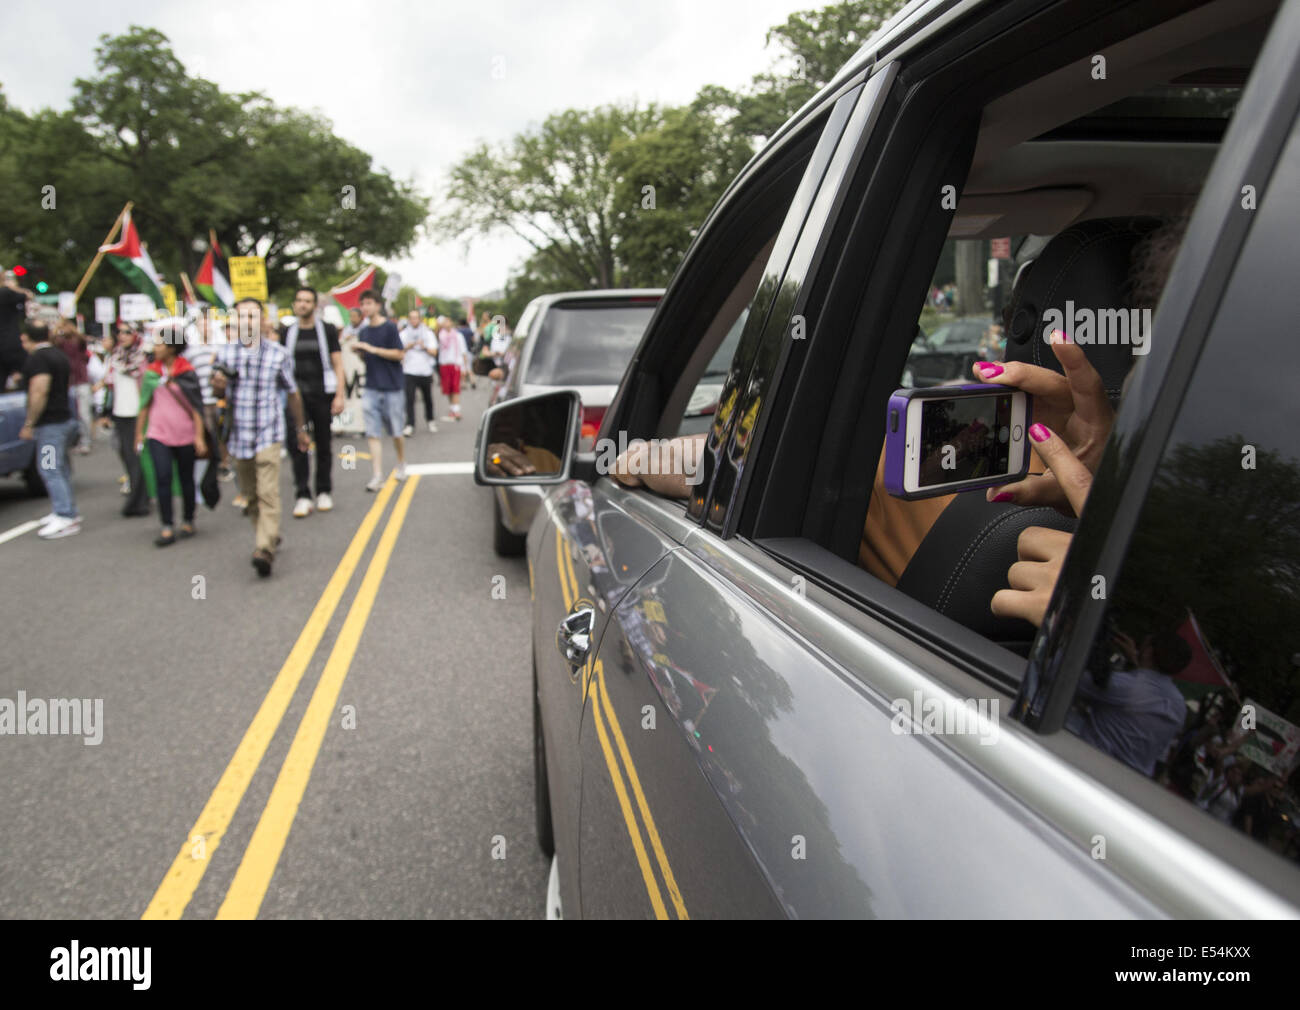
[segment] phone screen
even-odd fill
[[[921,401],[921,436],[918,487],[923,488],[960,481],[991,477],[1008,473],[1011,447],[1012,394],[925,399]]]

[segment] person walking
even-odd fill
[[[25,422],[19,433],[19,439],[34,439],[37,468],[51,501],[52,511],[44,519],[37,535],[45,539],[54,539],[74,535],[80,531],[81,520],[72,491],[68,452],[76,438],[77,422],[73,416],[69,400],[70,365],[61,350],[52,346],[47,326],[29,323],[20,336],[25,357],[21,369],[21,379],[27,395]]]
[[[434,402],[432,385],[437,349],[436,336],[422,321],[418,310],[414,309],[408,313],[408,324],[400,334],[406,354],[402,361],[402,367],[405,383],[405,414],[406,424],[403,434],[407,437],[414,435],[415,405],[416,391],[420,393],[423,399],[425,419],[429,431],[436,433],[437,427],[434,418]]]
[[[92,428],[92,410],[90,380],[88,369],[89,350],[87,338],[77,330],[75,322],[64,319],[59,322],[55,335],[58,348],[68,359],[70,367],[69,390],[70,407],[78,424],[78,435],[74,452],[82,456],[90,452]]]
[[[460,392],[462,375],[469,365],[468,354],[463,335],[452,326],[451,320],[444,315],[438,318],[438,355],[441,389],[450,402],[450,413],[443,419],[461,421]]]
[[[294,320],[281,331],[283,345],[289,354],[307,423],[315,442],[315,461],[314,504],[310,479],[310,454],[298,448],[296,439],[289,442],[295,482],[294,518],[305,518],[315,509],[324,513],[332,509],[332,465],[331,418],[343,412],[345,383],[338,331],[333,325],[317,318],[318,294],[314,288],[305,286],[296,291],[293,304]]]
[[[282,345],[263,338],[263,307],[257,300],[248,298],[237,301],[238,339],[218,348],[212,378],[213,392],[219,397],[227,397],[232,413],[232,423],[227,445],[235,466],[239,489],[248,501],[245,512],[254,525],[255,541],[252,563],[261,578],[270,576],[275,553],[280,544],[280,483],[281,447],[286,435],[285,412],[280,403],[280,390],[288,392],[287,402],[299,449],[305,451],[310,444],[289,353]]]
[[[179,352],[185,341],[184,324],[175,324],[162,330],[154,344],[154,359],[147,367],[135,433],[135,446],[146,450],[153,465],[161,530],[154,542],[157,547],[169,546],[177,539],[173,521],[172,481],[173,463],[178,473],[182,505],[182,520],[179,530],[182,537],[193,537],[196,500],[195,483],[196,457],[208,454],[201,387],[197,369]]]
[[[372,461],[372,479],[366,486],[367,492],[377,492],[384,484],[382,457],[382,437],[386,433],[392,437],[397,460],[395,475],[399,481],[405,479],[404,425],[404,379],[402,365],[406,352],[396,326],[381,314],[382,300],[376,291],[369,289],[360,296],[360,304],[366,321],[359,331],[353,350],[362,355],[366,371],[366,380],[363,392],[363,412],[365,432]]]
[[[472,389],[477,389],[476,377],[473,368],[474,357],[479,353],[480,342],[468,320],[464,318],[458,318],[453,325],[462,336],[467,350],[465,363],[466,367],[464,373],[467,377]]]
[[[36,296],[33,292],[20,286],[13,271],[5,271],[0,289],[0,392],[7,388],[11,383],[21,380],[21,371],[25,358],[24,345],[21,338],[21,332],[26,319],[27,299],[35,300]]]
[[[118,443],[118,450],[126,475],[125,493],[129,496],[121,512],[126,518],[150,515],[147,491],[134,436],[139,407],[140,381],[147,363],[138,334],[130,323],[120,323],[116,343],[108,362],[107,384],[111,390],[113,427]]]

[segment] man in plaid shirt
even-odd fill
[[[238,340],[217,349],[212,376],[213,394],[226,397],[231,404],[233,423],[227,445],[230,457],[234,460],[240,492],[250,501],[245,511],[255,526],[256,547],[251,562],[263,578],[270,574],[275,551],[279,544],[281,447],[285,439],[285,419],[279,396],[281,388],[288,391],[288,404],[299,448],[306,452],[311,444],[304,422],[302,401],[294,381],[292,363],[284,346],[262,339],[262,305],[256,299],[241,299],[235,306],[238,317]]]

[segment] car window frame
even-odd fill
[[[1293,56],[1300,44],[1300,7],[1292,3],[1278,12],[1190,220],[1154,318],[1149,351],[1135,369],[1051,601],[1029,657],[1014,715],[1043,734],[1061,731],[1091,647],[1101,629],[1104,608],[1093,605],[1091,589],[1098,575],[1112,585],[1119,574],[1198,360],[1214,326],[1221,301],[1254,222],[1254,213],[1242,208],[1242,185],[1252,184],[1263,193],[1300,118],[1300,68]]]
[[[1169,13],[1147,9],[1139,16],[1067,1],[1045,10],[1041,5],[1012,3],[915,52],[915,61],[903,64],[891,102],[897,107],[883,147],[850,183],[863,194],[833,226],[832,250],[813,289],[814,324],[800,356],[788,355],[772,409],[781,427],[753,461],[754,492],[741,497],[734,532],[826,589],[864,609],[870,618],[895,623],[939,656],[950,657],[996,691],[1017,690],[1024,678],[1025,658],[920,605],[927,618],[918,622],[899,591],[864,571],[861,580],[837,580],[805,564],[818,553],[790,550],[797,539],[846,561],[856,558],[884,427],[884,404],[904,366],[922,300],[902,306],[897,294],[902,269],[882,272],[896,283],[879,283],[881,250],[912,249],[920,239],[897,224],[905,183],[889,182],[922,165],[921,155],[938,149],[934,139],[940,125],[978,124],[983,109],[996,97],[1086,56],[1101,38],[1123,39],[1169,20]],[[866,225],[873,237],[871,260],[846,264],[845,249],[872,210],[883,223]],[[957,151],[941,174],[961,192],[971,164],[971,153]],[[846,509],[842,503],[847,461],[866,457],[874,465],[860,468]],[[934,241],[933,255],[912,270],[928,285],[948,228]],[[859,298],[844,297],[854,269],[868,278]],[[839,474],[835,491],[824,490],[824,480],[808,478],[815,469]],[[837,396],[839,409],[857,418],[856,425],[833,419]],[[875,419],[862,405],[880,400],[881,416]],[[809,503],[812,494],[822,495],[814,524]],[[847,325],[852,335],[835,337],[836,328]],[[891,336],[905,332],[908,338],[894,346]],[[829,397],[825,375],[837,376]]]
[[[768,259],[766,273],[783,272],[790,250],[781,248],[780,232],[799,233],[824,169],[814,167],[818,149],[829,135],[831,148],[838,142],[850,110],[846,107],[838,122],[833,114],[834,103],[862,86],[858,78],[847,80],[827,101],[827,108],[806,112],[799,127],[761,149],[729,187],[708,216],[668,285],[603,419],[598,438],[613,438],[625,431],[627,439],[657,437],[666,407],[685,390],[687,398],[700,377],[679,366],[670,384],[660,381],[662,363],[683,351],[682,331],[693,324],[697,340],[683,357],[689,360],[708,330],[696,315],[702,302],[714,314],[735,289],[734,284],[721,292],[714,279],[724,269],[714,264],[735,262],[736,240],[747,235],[772,211],[763,202],[770,199],[773,188],[786,184],[796,170],[792,197],[782,212],[776,242]],[[753,347],[746,348],[743,333],[731,371],[744,373]],[[687,502],[673,501],[672,508],[687,512]],[[751,322],[756,295],[749,298]],[[699,361],[701,371],[713,354]],[[810,169],[815,178],[808,184]]]

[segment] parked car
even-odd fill
[[[20,391],[0,393],[0,475],[22,478],[29,493],[35,496],[46,493],[36,465],[34,440],[20,438],[19,434],[26,420],[26,394]]]
[[[719,200],[679,267],[600,425],[602,438],[671,439],[735,319],[746,315],[685,500],[614,482],[600,456],[579,451],[579,398],[559,390],[493,407],[481,420],[475,479],[502,488],[513,482],[485,456],[491,444],[552,461],[529,536],[537,833],[552,862],[547,913],[572,917],[1294,917],[1300,914],[1297,826],[1246,801],[1279,782],[1292,794],[1300,713],[1300,432],[1293,407],[1300,376],[1289,252],[1300,224],[1300,3],[1015,0],[957,5],[937,0],[909,4],[764,146]],[[1057,314],[1141,312],[1138,289],[1164,291],[1142,340],[1078,341],[1119,408],[1080,520],[969,494],[904,504],[879,488],[888,399],[898,386],[945,243],[1008,238],[1016,277],[1005,356],[1052,367],[1048,333]],[[1039,625],[992,615],[991,596],[1007,586],[1021,532],[1034,525],[1070,532],[1069,549]],[[1110,690],[1131,680],[1179,687],[1164,709],[1132,708]],[[1197,740],[1215,730],[1225,726],[1200,783],[1178,785]],[[915,522],[914,550],[891,562],[900,541],[871,539],[883,515]],[[1272,729],[1263,746],[1245,738],[1247,715]],[[1141,641],[1136,666],[1118,655],[1127,634]],[[1163,741],[1144,767],[1129,751]],[[927,525],[906,509],[938,504]]]
[[[583,432],[589,449],[604,413],[660,299],[664,289],[609,289],[546,294],[530,301],[515,328],[513,354],[517,358],[499,401],[560,388],[576,389],[583,400]],[[542,494],[539,487],[523,485],[496,489],[493,514],[495,551],[504,557],[523,554],[526,534]]]

